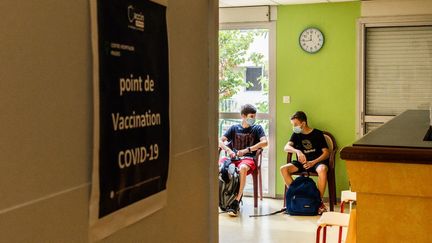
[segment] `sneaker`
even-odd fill
[[[322,201],[321,204],[318,210],[318,215],[322,215],[323,213],[328,211],[324,203]]]
[[[236,200],[235,199],[229,207],[227,211],[229,216],[235,217],[238,216],[239,208],[239,201]]]

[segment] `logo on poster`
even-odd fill
[[[135,9],[132,5],[129,5],[127,10],[128,18],[128,19],[130,23],[128,26],[130,28],[136,30],[144,31],[144,15],[140,12],[136,10]]]

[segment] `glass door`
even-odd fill
[[[274,66],[273,53],[274,46],[272,45],[273,27],[271,23],[266,23],[262,24],[222,25],[219,34],[219,137],[232,125],[241,122],[240,115],[240,109],[243,104],[253,104],[257,109],[257,123],[263,126],[270,144],[263,150],[263,159],[261,168],[263,187],[263,196],[275,197],[275,164],[272,158],[274,158],[274,132],[273,115],[274,103],[271,97],[274,97],[274,71],[272,67]],[[248,175],[245,190],[245,195],[251,195],[253,190],[252,181],[252,177]]]

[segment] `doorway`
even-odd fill
[[[229,24],[221,24],[219,32],[219,112],[218,135],[219,137],[232,125],[240,122],[240,107],[245,104],[253,104],[257,109],[257,123],[263,127],[268,138],[269,144],[263,151],[263,159],[261,167],[263,191],[263,196],[268,197],[275,197],[275,138],[274,134],[275,128],[275,54],[275,27],[273,23],[269,22],[257,22],[255,23]],[[253,188],[252,183],[252,177],[248,175],[244,193],[247,195],[252,195]]]

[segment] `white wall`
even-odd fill
[[[0,242],[88,242],[88,210],[92,154],[92,78],[89,7],[89,0],[51,0],[29,1],[1,0],[0,7],[0,157]],[[217,5],[216,0],[202,1],[185,0],[181,1],[168,1],[171,97],[171,143],[172,149],[168,187],[168,207],[104,240],[104,242],[217,242],[217,209],[216,168],[215,158],[217,105],[216,86],[217,64],[208,60],[216,60],[216,41]]]

